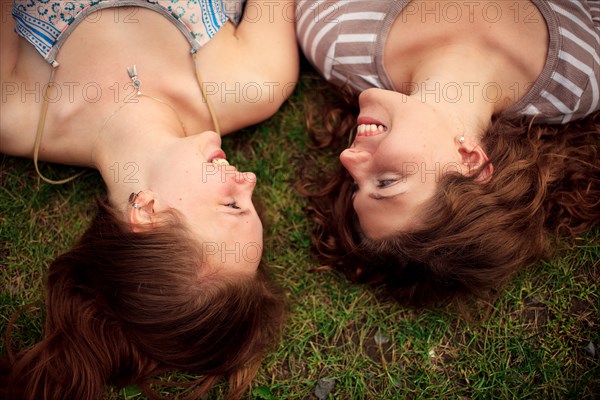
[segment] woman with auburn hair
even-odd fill
[[[516,2],[441,2],[434,0],[388,2],[298,1],[296,30],[299,43],[309,61],[334,87],[345,89],[351,102],[357,100],[360,115],[354,120],[349,106],[341,108],[331,103],[326,118],[327,128],[311,132],[322,146],[350,138],[352,144],[339,155],[343,167],[326,181],[309,179],[307,185],[317,226],[314,237],[315,248],[324,264],[336,267],[356,282],[386,282],[395,297],[414,306],[456,301],[461,304],[473,297],[491,298],[516,271],[548,254],[552,232],[578,234],[598,224],[600,217],[599,101],[600,97],[600,0],[536,0]]]
[[[262,264],[262,225],[251,199],[257,177],[249,172],[241,172],[227,163],[220,136],[266,119],[278,110],[297,81],[298,62],[293,25],[293,1],[270,2],[267,9],[261,1],[247,1],[225,0],[207,2],[116,0],[58,3],[17,1],[12,2],[13,20],[2,24],[2,117],[0,121],[1,151],[11,156],[32,157],[37,171],[44,180],[58,184],[39,173],[37,159],[98,169],[108,189],[107,200],[99,202],[97,215],[79,242],[51,264],[46,285],[46,318],[44,338],[30,349],[13,354],[9,346],[9,360],[3,367],[1,392],[11,399],[102,399],[106,385],[136,385],[152,398],[160,398],[150,387],[154,376],[172,371],[201,376],[185,391],[189,398],[200,398],[221,378],[229,379],[229,398],[239,398],[256,372],[263,354],[278,338],[284,305],[278,289],[271,284]]]

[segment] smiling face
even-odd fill
[[[417,229],[422,222],[423,207],[434,194],[439,181],[446,173],[461,172],[464,167],[455,138],[462,133],[462,126],[451,121],[437,104],[428,104],[400,93],[378,89],[370,89],[360,94],[360,112],[356,137],[352,146],[341,153],[340,160],[357,184],[357,190],[354,195],[353,204],[364,234],[371,239],[377,239],[392,235],[396,232]]]
[[[241,172],[226,162],[224,153],[221,149],[221,137],[212,131],[204,133],[178,140],[161,150],[160,159],[156,160],[152,173],[152,187],[148,188],[157,195],[156,207],[157,211],[168,208],[174,208],[182,214],[195,239],[202,243],[201,251],[207,264],[216,269],[222,269],[236,273],[254,273],[260,261],[263,246],[262,225],[251,199],[257,176],[250,172]]]

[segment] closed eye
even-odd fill
[[[379,188],[383,188],[387,187],[391,185],[397,181],[396,179],[385,179],[381,180],[378,180],[377,183],[377,187]]]
[[[237,204],[236,202],[234,202],[226,204],[226,206],[234,209],[241,209]]]

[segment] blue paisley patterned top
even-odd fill
[[[176,25],[188,40],[194,52],[208,42],[229,19],[236,25],[241,17],[244,0],[83,0],[75,1],[53,0],[13,0],[12,14],[16,22],[16,32],[30,42],[44,58],[48,62],[56,67],[58,64],[55,59],[61,45],[76,26],[88,16],[92,19],[97,17],[89,15],[104,8],[129,6],[148,8],[160,13]],[[129,17],[135,19],[133,12]],[[129,16],[123,15],[123,19]]]

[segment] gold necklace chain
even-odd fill
[[[136,92],[136,101],[131,101],[125,100],[105,121],[96,135],[98,138],[102,132],[111,120],[124,108],[130,104],[134,104],[138,102],[137,99],[144,97],[148,98],[165,105],[169,107],[173,112],[177,118],[182,128],[183,133],[184,137],[188,136],[185,126],[179,115],[174,107],[169,103],[161,99],[141,92],[141,82],[138,78],[136,64],[131,67],[127,67],[127,71],[132,82],[132,86]]]

